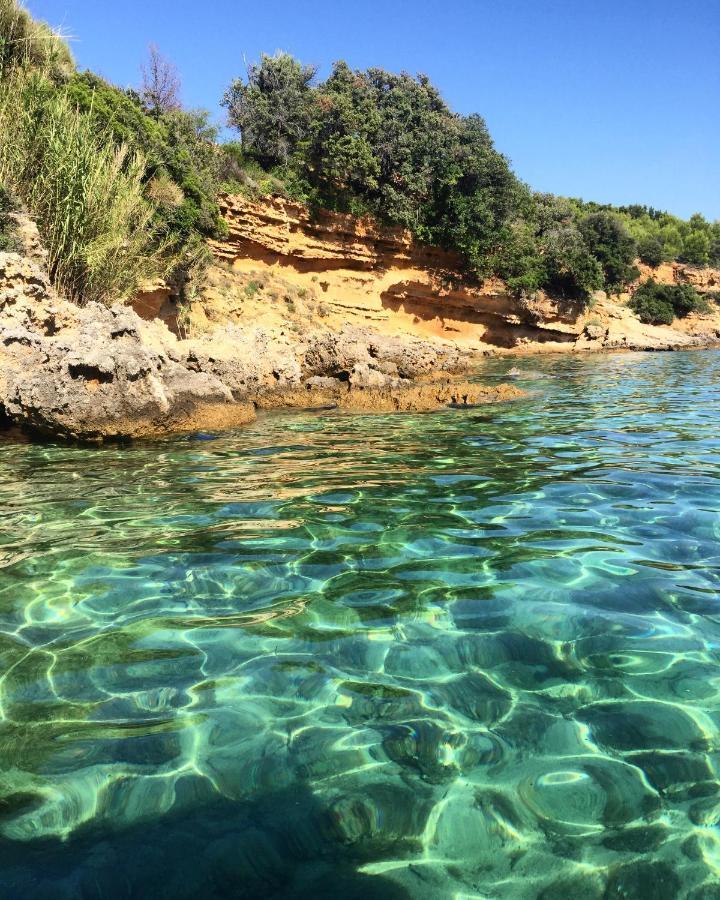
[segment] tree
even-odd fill
[[[696,231],[704,231],[709,229],[709,224],[705,218],[701,213],[693,213],[688,222],[690,229]]]
[[[720,267],[720,221],[716,221],[711,225],[710,238],[709,263],[711,266]]]
[[[577,226],[573,206],[569,201],[549,194],[528,194],[519,209],[521,218],[512,224],[508,240],[496,258],[496,270],[506,279],[509,289],[518,295],[542,288],[553,296],[585,304],[592,291],[603,287],[603,273],[600,265],[588,248]]]
[[[630,308],[635,311],[642,322],[655,325],[664,324],[668,325],[672,323],[675,317],[674,309],[668,299],[662,294],[661,287],[652,279],[642,284],[635,292],[629,304]]]
[[[655,268],[660,265],[663,260],[663,245],[661,240],[657,237],[647,235],[640,240],[638,244],[638,254],[639,258],[644,264]]]
[[[586,217],[580,224],[580,231],[590,251],[602,266],[607,287],[611,290],[621,291],[639,274],[637,269],[633,264],[637,249],[635,242],[617,217],[608,212],[597,212]]]
[[[553,293],[572,299],[586,300],[591,292],[602,287],[603,275],[601,266],[588,248],[579,230],[574,223],[553,228],[543,236],[541,243],[546,270],[544,285]]]
[[[659,236],[662,241],[664,250],[663,256],[665,260],[671,261],[677,259],[682,252],[683,244],[683,238],[677,223],[678,219],[673,221],[669,221],[661,227]]]
[[[142,81],[140,91],[140,95],[147,111],[158,120],[162,115],[181,108],[180,97],[181,82],[175,65],[160,54],[158,47],[154,44],[149,44],[148,61],[141,66]]]
[[[438,164],[442,173],[435,191],[428,233],[429,239],[456,250],[463,254],[473,271],[480,275],[490,274],[489,265],[491,254],[496,250],[525,197],[526,192],[512,172],[506,158],[495,149],[484,121],[480,116],[472,115],[464,118],[456,117],[447,131],[449,150],[438,150]]]
[[[683,241],[683,247],[681,257],[682,261],[689,263],[693,265],[704,266],[708,264],[711,246],[711,240],[709,234],[701,230],[691,230],[686,236]]]
[[[358,206],[364,203],[369,209],[373,206],[371,198],[376,198],[380,183],[380,162],[375,152],[375,137],[380,129],[380,112],[367,79],[352,71],[347,64],[341,61],[335,64],[331,75],[318,91],[318,98],[314,113],[308,155],[308,164],[313,174],[313,180],[324,203],[334,209],[348,212],[359,211]]]
[[[228,123],[240,131],[244,150],[265,167],[286,164],[301,142],[309,137],[314,97],[311,88],[316,72],[316,67],[303,65],[287,53],[279,52],[272,56],[263,54],[259,64],[250,65],[247,70],[247,80],[235,79],[223,98],[223,104],[228,110]]]

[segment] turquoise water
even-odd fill
[[[88,449],[0,443],[0,892],[3,898],[493,898],[720,898],[720,354],[615,355],[521,361],[532,395],[512,404],[419,416],[346,416],[330,412],[267,415],[245,430],[125,448]],[[512,363],[490,361],[481,375],[496,380]]]

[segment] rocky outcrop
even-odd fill
[[[253,417],[252,404],[236,404],[227,386],[211,373],[193,370],[173,347],[170,334],[142,321],[134,312],[122,307],[106,308],[94,303],[80,309],[54,295],[43,272],[36,264],[15,254],[0,254],[0,402],[6,419],[46,434],[90,439],[104,437],[138,437],[195,427],[198,423],[237,424]]]
[[[150,321],[158,319],[164,323],[173,334],[180,337],[181,329],[179,318],[180,297],[176,289],[162,280],[143,284],[141,290],[133,299],[130,306],[142,319]]]
[[[264,322],[271,326],[280,322],[304,330],[321,323],[334,332],[355,326],[405,340],[412,337],[434,344],[476,354],[586,351],[604,349],[676,349],[717,343],[720,326],[720,311],[715,303],[709,314],[676,321],[671,328],[642,325],[627,307],[627,297],[610,299],[598,291],[589,310],[555,301],[541,293],[531,298],[518,299],[496,278],[477,285],[462,277],[460,260],[455,254],[415,243],[407,230],[377,226],[374,222],[323,211],[311,215],[306,207],[275,197],[257,204],[242,197],[223,196],[221,205],[228,228],[228,237],[211,244],[217,263],[211,270],[207,289],[190,312],[190,328],[196,332],[208,331],[227,323]],[[643,276],[669,283],[691,282],[700,291],[713,291],[720,282],[720,272],[675,263],[653,270],[641,266]]]
[[[696,266],[681,262],[663,263],[656,267],[650,267],[638,261],[637,265],[641,273],[640,282],[651,278],[662,284],[691,284],[699,293],[706,293],[720,290],[720,270],[709,267]]]
[[[685,264],[681,264],[675,263],[673,267],[676,282],[681,283],[688,283],[692,285],[701,293],[713,292],[720,290],[720,270],[707,267],[692,266]]]
[[[462,380],[445,378],[433,379],[427,382],[416,382],[405,380],[381,380],[349,385],[332,378],[316,377],[308,380],[303,387],[293,392],[287,392],[278,398],[271,394],[259,397],[257,402],[258,408],[275,408],[279,405],[305,408],[310,410],[335,409],[352,413],[427,412],[442,408],[467,409],[478,405],[518,399],[524,395],[523,391],[509,384],[490,387]]]
[[[456,348],[440,346],[417,339],[392,339],[362,328],[348,326],[337,333],[311,327],[301,334],[283,326],[229,325],[205,337],[180,341],[161,321],[147,322],[129,307],[75,306],[55,295],[42,268],[24,256],[0,252],[0,409],[4,420],[43,434],[88,440],[151,437],[169,432],[232,427],[254,419],[256,407],[331,405],[342,409],[417,410],[511,398],[519,393],[511,388],[483,388],[448,378],[468,365],[469,357]],[[433,375],[436,380],[418,386],[412,380]]]
[[[460,271],[460,260],[458,255],[415,243],[411,233],[401,228],[378,225],[374,220],[321,210],[312,213],[307,206],[274,196],[256,204],[243,197],[225,194],[219,200],[221,210],[228,227],[227,238],[210,243],[217,257],[232,262],[241,257],[262,258],[271,263],[277,259],[291,261],[297,268],[315,271],[339,269],[368,271],[392,268],[412,268],[451,272]]]

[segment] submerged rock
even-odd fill
[[[636,898],[638,900],[675,900],[680,894],[681,881],[671,866],[663,862],[640,861],[627,864],[611,869],[605,896],[609,900],[623,900],[623,898]]]

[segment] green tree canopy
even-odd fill
[[[589,215],[580,222],[580,231],[588,247],[602,267],[607,287],[611,290],[623,290],[639,274],[634,262],[637,250],[637,245],[620,220],[609,212],[597,212]]]
[[[308,139],[314,98],[311,86],[316,74],[316,67],[303,65],[286,53],[279,52],[273,56],[263,55],[260,62],[248,67],[246,80],[235,79],[224,96],[223,103],[227,108],[229,123],[240,130],[245,149],[267,166],[287,163],[301,141]]]

